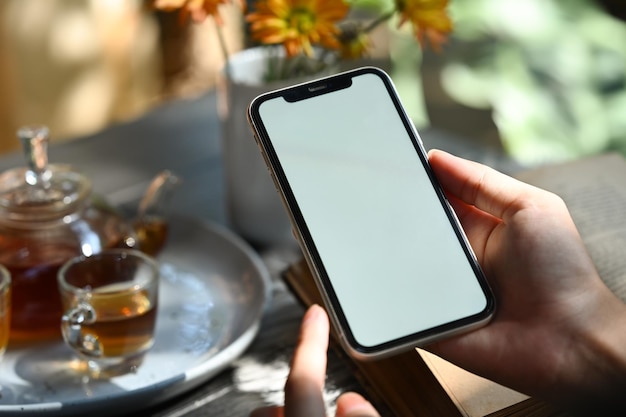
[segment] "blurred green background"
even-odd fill
[[[407,24],[399,30],[393,21],[375,41],[376,54],[388,57],[393,78],[418,128],[432,127],[452,132],[478,145],[499,148],[524,166],[551,163],[609,151],[626,152],[626,28],[624,0],[449,0],[450,12],[456,28],[441,53],[418,49]],[[145,0],[3,0],[0,4],[0,120],[0,153],[16,149],[15,131],[21,124],[42,123],[51,126],[54,140],[70,140],[122,121],[132,119],[167,101],[200,95],[214,88],[216,75],[223,64],[212,21],[181,26],[175,16],[155,13]],[[240,9],[233,5],[222,12],[229,50],[234,51],[246,46]],[[352,0],[364,9],[384,11],[390,8],[395,0]]]

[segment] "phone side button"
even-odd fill
[[[275,187],[276,191],[280,193],[280,190],[279,185],[274,173],[268,168],[268,171],[271,177]]]
[[[260,148],[260,152],[266,165],[266,167],[268,170],[269,172],[270,168],[269,168],[270,166],[269,159],[265,152],[262,148]]]

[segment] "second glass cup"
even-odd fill
[[[9,271],[4,266],[0,265],[0,358],[1,358],[6,349],[9,340],[10,322],[11,290],[11,276]]]
[[[64,311],[61,327],[65,343],[78,354],[82,369],[94,377],[108,377],[134,371],[142,362],[145,353],[153,346],[158,300],[159,265],[153,258],[139,251],[126,249],[111,249],[95,255],[77,257],[64,264],[59,271],[58,280]]]

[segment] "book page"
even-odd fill
[[[528,396],[469,372],[433,354],[418,348],[417,350],[446,391],[461,413],[466,417],[482,417],[506,408],[525,400]]]
[[[565,202],[601,277],[609,288],[626,303],[626,159],[617,154],[606,154],[557,165],[553,165],[522,172],[516,176],[521,180],[558,194]]]

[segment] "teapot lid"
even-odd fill
[[[22,144],[28,167],[14,168],[0,174],[0,216],[12,220],[50,220],[70,213],[76,210],[77,205],[85,199],[91,191],[91,182],[83,175],[74,171],[67,165],[49,165],[47,151],[49,139],[49,131],[47,127],[41,126],[35,127],[27,126],[19,129],[17,134]]]

